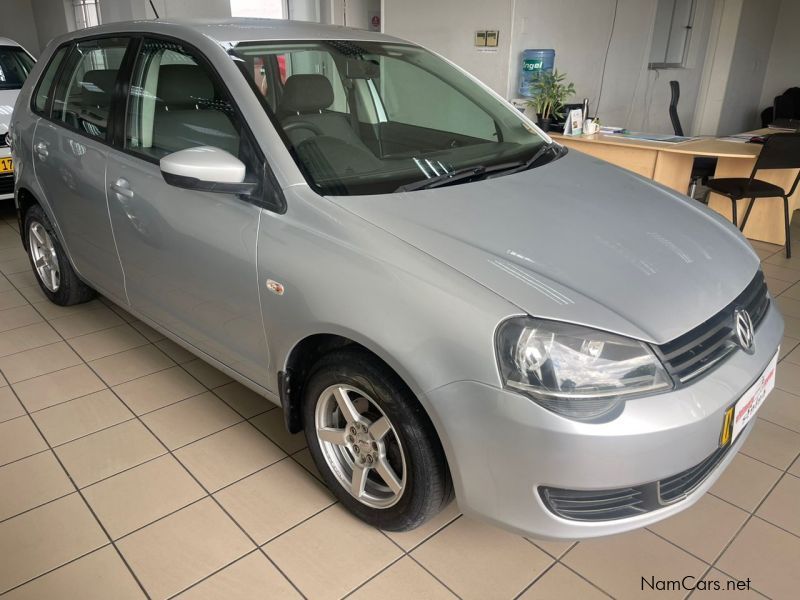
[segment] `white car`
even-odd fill
[[[0,200],[13,199],[14,186],[13,163],[7,137],[8,129],[14,105],[20,89],[35,63],[35,59],[18,43],[6,38],[0,38]]]

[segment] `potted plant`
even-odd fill
[[[575,88],[573,82],[563,83],[566,76],[555,70],[551,72],[544,71],[535,83],[534,88],[535,96],[527,104],[536,111],[539,126],[545,131],[549,131],[553,118],[562,116],[561,110],[568,99],[575,94]]]

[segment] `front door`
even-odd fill
[[[125,130],[125,152],[113,151],[109,156],[107,171],[111,220],[126,278],[128,295],[133,308],[201,350],[259,384],[265,385],[268,356],[259,302],[256,245],[261,209],[236,195],[185,190],[165,184],[157,161],[167,154],[190,147],[213,146],[229,151],[245,162],[249,176],[255,178],[259,168],[251,140],[244,131],[227,92],[212,70],[177,43],[145,39],[133,69]]]
[[[35,170],[47,202],[52,210],[77,273],[95,288],[119,302],[125,302],[123,275],[112,234],[106,196],[106,159],[109,148],[106,144],[113,91],[120,66],[129,42],[128,38],[111,38],[78,43],[69,53],[56,89],[50,119],[41,119],[36,128],[33,145]]]

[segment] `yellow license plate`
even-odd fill
[[[13,172],[14,168],[13,167],[13,162],[11,158],[0,158],[0,173],[6,173]]]

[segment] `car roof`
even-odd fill
[[[278,19],[240,18],[231,17],[220,19],[160,19],[119,22],[75,31],[59,38],[63,40],[108,33],[147,32],[159,33],[181,38],[199,34],[218,42],[317,40],[341,40],[406,42],[401,39],[375,32],[333,25]]]
[[[8,38],[2,37],[0,37],[0,46],[16,46],[21,47],[21,45],[17,42]]]

